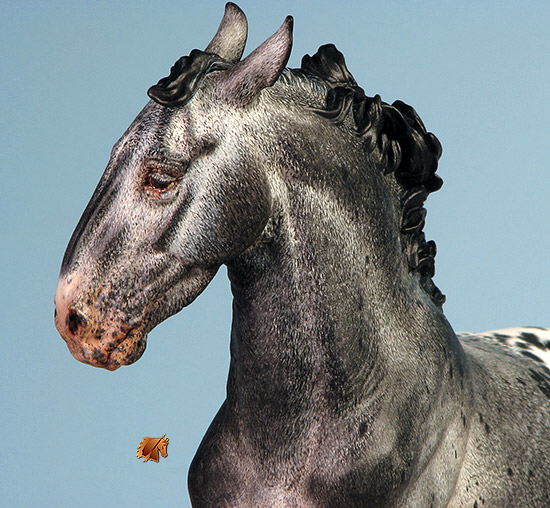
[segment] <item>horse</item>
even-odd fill
[[[442,311],[445,298],[433,282],[436,246],[424,236],[425,199],[443,184],[436,172],[442,147],[412,107],[399,100],[390,105],[359,87],[335,45],[322,45],[314,56],[304,55],[300,69],[286,69],[292,43],[292,18],[243,59],[247,30],[246,16],[230,2],[215,35],[204,51],[195,50],[175,63],[168,75],[147,91],[151,99],[113,148],[108,165],[68,244],[62,263],[55,299],[55,323],[74,358],[111,371],[139,360],[145,349],[147,335],[157,324],[189,305],[211,281],[220,266],[226,264],[233,300],[227,396],[198,449],[189,470],[188,485],[193,508],[250,507],[351,508],[384,507],[550,507],[550,372],[548,368],[549,330],[532,328],[486,334],[456,334]]]

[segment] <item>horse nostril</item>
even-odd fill
[[[80,328],[85,328],[87,324],[85,317],[77,311],[73,309],[70,309],[68,314],[67,321],[67,325],[69,330],[74,336]]]

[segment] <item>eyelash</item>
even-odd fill
[[[165,193],[166,192],[174,187],[176,183],[181,178],[177,178],[167,173],[160,170],[154,169],[150,169],[147,175],[145,184],[146,190],[159,194]]]
[[[172,190],[183,177],[185,171],[180,167],[168,167],[163,164],[153,162],[146,170],[143,187],[147,193],[155,195],[160,195]]]

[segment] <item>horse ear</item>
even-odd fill
[[[225,11],[224,16],[213,39],[207,46],[205,51],[216,54],[229,61],[235,63],[239,61],[243,53],[247,38],[248,26],[246,17],[244,13],[238,6],[231,2],[228,2],[225,7]]]
[[[261,89],[271,86],[278,78],[285,67],[289,57],[292,46],[292,38],[293,20],[292,16],[287,16],[280,28],[243,60],[230,69],[226,71],[218,86],[218,90],[222,98],[229,101],[244,104],[250,101]]]

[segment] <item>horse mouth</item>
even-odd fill
[[[146,346],[147,335],[142,328],[122,328],[124,329],[112,332],[106,332],[102,336],[84,337],[68,337],[62,335],[72,356],[80,362],[96,367],[113,371],[124,365],[130,365],[137,361],[144,353]]]
[[[144,353],[146,346],[147,335],[140,330],[136,329],[131,329],[121,341],[110,346],[97,357],[97,361],[93,365],[97,367],[101,367],[111,371],[113,371],[124,365],[129,365],[137,361]]]

